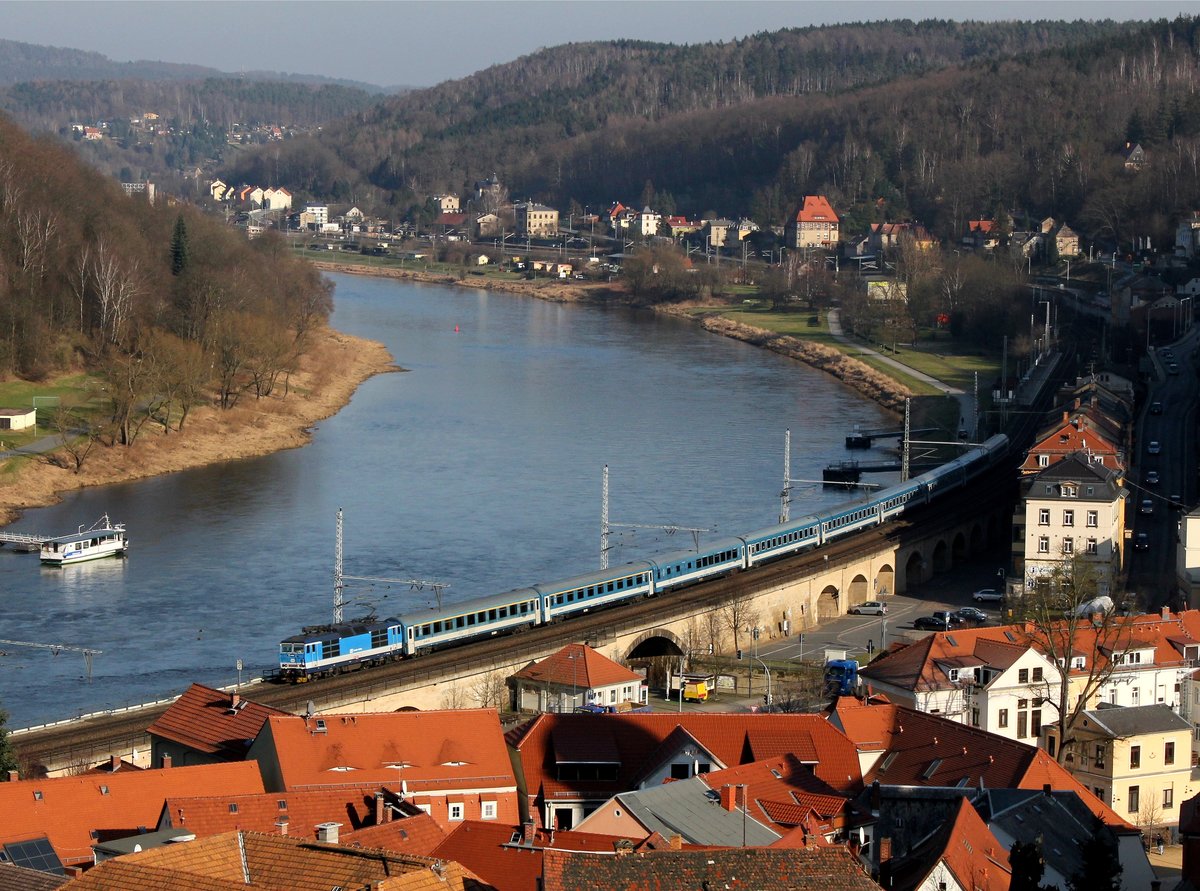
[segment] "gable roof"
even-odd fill
[[[821,824],[820,831],[828,832],[841,825],[847,802],[846,797],[838,793],[818,778],[793,754],[703,774],[701,779],[711,789],[718,792],[725,786],[745,786],[744,794],[750,813],[767,825],[772,825],[780,832],[802,824],[813,813]]]
[[[194,683],[147,728],[148,734],[183,745],[202,753],[218,756],[226,760],[241,760],[268,717],[272,715],[286,715],[287,712],[242,698],[237,693],[224,692],[198,683]]]
[[[616,795],[618,804],[649,833],[656,832],[667,837],[678,834],[689,844],[712,846],[739,843],[750,846],[765,846],[777,841],[783,834],[782,830],[777,831],[741,807],[726,808],[721,805],[719,793],[710,788],[700,776]]]
[[[1169,706],[1164,703],[1157,703],[1143,706],[1104,708],[1083,711],[1083,718],[1097,726],[1102,733],[1114,738],[1127,738],[1149,734],[1160,734],[1192,730],[1191,724],[1179,715]]]
[[[795,752],[821,753],[813,768],[815,775],[837,791],[858,788],[862,779],[855,748],[848,738],[819,715],[706,713],[620,714],[542,714],[505,735],[519,757],[527,791],[531,796],[565,794],[604,799],[634,787],[636,778],[647,774],[655,757],[666,757],[665,740],[678,732],[677,739],[693,739],[722,766],[732,766]],[[589,740],[607,763],[617,763],[613,780],[559,780],[557,775],[558,753],[555,746],[564,738]]]
[[[229,789],[230,794],[264,792],[258,765],[250,761],[199,766],[27,780],[0,783],[0,814],[5,815],[0,827],[0,844],[46,836],[64,865],[93,861],[91,843],[133,834],[156,825],[165,798],[215,788]]]
[[[16,866],[6,863],[0,865],[0,891],[53,891],[68,881],[66,877],[47,873],[39,870]]]
[[[232,832],[206,839],[167,846],[104,861],[69,883],[68,888],[133,891],[204,891],[250,887],[272,889],[320,888],[371,889],[383,891],[480,889],[477,878],[458,864],[376,850],[308,842],[291,838],[243,832]]]
[[[302,790],[331,786],[394,785],[403,779],[411,793],[452,789],[515,787],[515,778],[495,709],[465,709],[345,715],[330,714],[309,719],[301,716],[270,716],[257,742],[274,749],[284,790]]]
[[[577,891],[582,888],[618,888],[624,891],[653,891],[669,888],[751,888],[760,891],[879,891],[879,886],[867,876],[862,866],[850,852],[840,847],[804,849],[776,849],[732,848],[696,851],[660,851],[619,856],[553,851],[544,852],[542,891]]]
[[[162,828],[170,827],[186,829],[200,838],[240,829],[271,834],[276,833],[315,840],[317,824],[337,821],[355,829],[375,823],[375,786],[364,786],[349,789],[342,787],[294,792],[267,792],[256,794],[236,794],[209,796],[171,797],[164,802],[158,824]],[[279,824],[286,823],[286,830]]]
[[[612,685],[635,682],[641,684],[645,679],[642,675],[625,667],[583,644],[571,643],[542,660],[531,663],[514,674],[514,678],[564,686],[568,685],[583,690]]]
[[[531,838],[525,839],[521,827],[482,821],[466,821],[449,834],[434,852],[434,856],[457,862],[500,891],[531,891],[536,888],[543,871],[543,854],[552,849],[613,855],[620,844],[635,841],[621,837],[581,832],[536,830]]]
[[[420,812],[349,832],[342,832],[341,838],[344,842],[365,847],[372,847],[429,857],[447,836],[446,830],[428,813]]]
[[[839,222],[839,219],[825,196],[814,196],[806,195],[795,216],[795,222],[826,222],[835,224]]]
[[[1011,877],[1007,850],[1002,847],[965,795],[955,803],[953,819],[947,821],[891,868],[889,877],[894,887],[920,887],[930,880],[935,869],[941,864],[955,877],[959,887],[979,891],[1008,891]]]

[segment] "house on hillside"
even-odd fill
[[[784,245],[795,250],[808,247],[835,248],[839,240],[840,222],[826,196],[804,196],[801,205],[785,225]]]
[[[195,682],[146,729],[151,742],[151,766],[182,766],[244,760],[251,742],[258,734],[268,716],[288,714],[283,711],[242,698],[239,693],[222,691]]]
[[[516,219],[517,235],[522,238],[544,238],[557,236],[559,225],[559,215],[557,210],[548,206],[533,202],[521,202],[514,205]]]
[[[648,700],[648,689],[644,676],[625,667],[583,644],[569,644],[545,659],[531,663],[508,678],[512,705],[515,711],[572,711],[582,706],[627,710],[644,707]]]
[[[1124,146],[1119,152],[1124,168],[1128,171],[1139,171],[1146,165],[1147,161],[1146,154],[1140,143],[1134,143],[1126,142]]]

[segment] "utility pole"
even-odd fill
[[[610,532],[613,527],[640,529],[655,529],[664,531],[669,535],[679,531],[686,531],[693,533],[693,546],[698,551],[699,534],[712,530],[705,528],[685,527],[677,525],[639,524],[633,523],[609,523],[609,498],[608,465],[603,466],[601,521],[601,569],[609,569],[609,561],[608,557]]]
[[[440,610],[442,606],[442,591],[451,586],[447,583],[427,580],[352,576],[343,574],[343,512],[340,507],[337,512],[335,555],[334,587],[335,591],[333,624],[341,624],[343,620],[344,596],[344,583],[345,579],[374,583],[397,584],[407,585],[413,590],[433,589]]]
[[[50,650],[52,655],[57,656],[59,652],[64,651],[81,652],[84,656],[86,673],[88,681],[91,682],[92,676],[93,657],[102,654],[101,650],[63,644],[46,644],[42,643],[0,639],[0,645],[6,645]]]
[[[909,479],[910,467],[910,399],[906,397],[905,402],[904,427],[904,442],[902,453],[901,482],[905,482]]]

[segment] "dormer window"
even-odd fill
[[[950,668],[947,673],[949,680],[952,682],[957,682],[959,679],[959,669],[955,668]]]
[[[1077,497],[1077,486],[1070,484],[1064,484],[1061,489],[1062,497],[1072,498]]]

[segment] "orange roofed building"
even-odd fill
[[[606,657],[586,645],[572,643],[540,661],[531,663],[509,678],[513,708],[518,711],[572,711],[581,705],[612,710],[625,710],[643,707],[649,698],[646,680],[642,675]]]
[[[256,764],[245,762],[176,768],[48,778],[0,783],[0,845],[46,838],[64,866],[89,866],[94,862],[92,844],[137,835],[142,828],[154,828],[166,799],[219,788],[233,795],[264,792],[262,780]]]
[[[251,741],[258,735],[267,718],[273,715],[287,715],[283,711],[242,698],[237,692],[225,692],[194,682],[147,730],[151,740],[151,766],[166,766],[163,759],[170,758],[170,765],[179,766],[244,760]]]
[[[206,839],[164,846],[105,861],[63,887],[76,891],[217,891],[250,888],[273,889],[324,889],[339,888],[351,891],[487,891],[491,887],[457,863],[378,850],[309,842],[280,836],[245,832],[232,832]]]
[[[830,248],[836,246],[839,240],[839,219],[832,207],[824,196],[804,196],[801,206],[785,226],[785,245],[791,248],[818,247]]]
[[[617,794],[650,787],[761,760],[790,755],[834,791],[854,793],[861,787],[861,772],[853,743],[820,715],[758,714],[661,713],[657,714],[544,714],[508,733],[509,745],[517,751],[530,815],[543,826],[560,830],[576,827],[584,817]]]
[[[389,788],[405,802],[429,813],[445,828],[468,819],[519,822],[516,779],[495,709],[469,710],[270,717],[252,745],[248,756],[259,763],[266,789],[279,792],[368,785]]]

